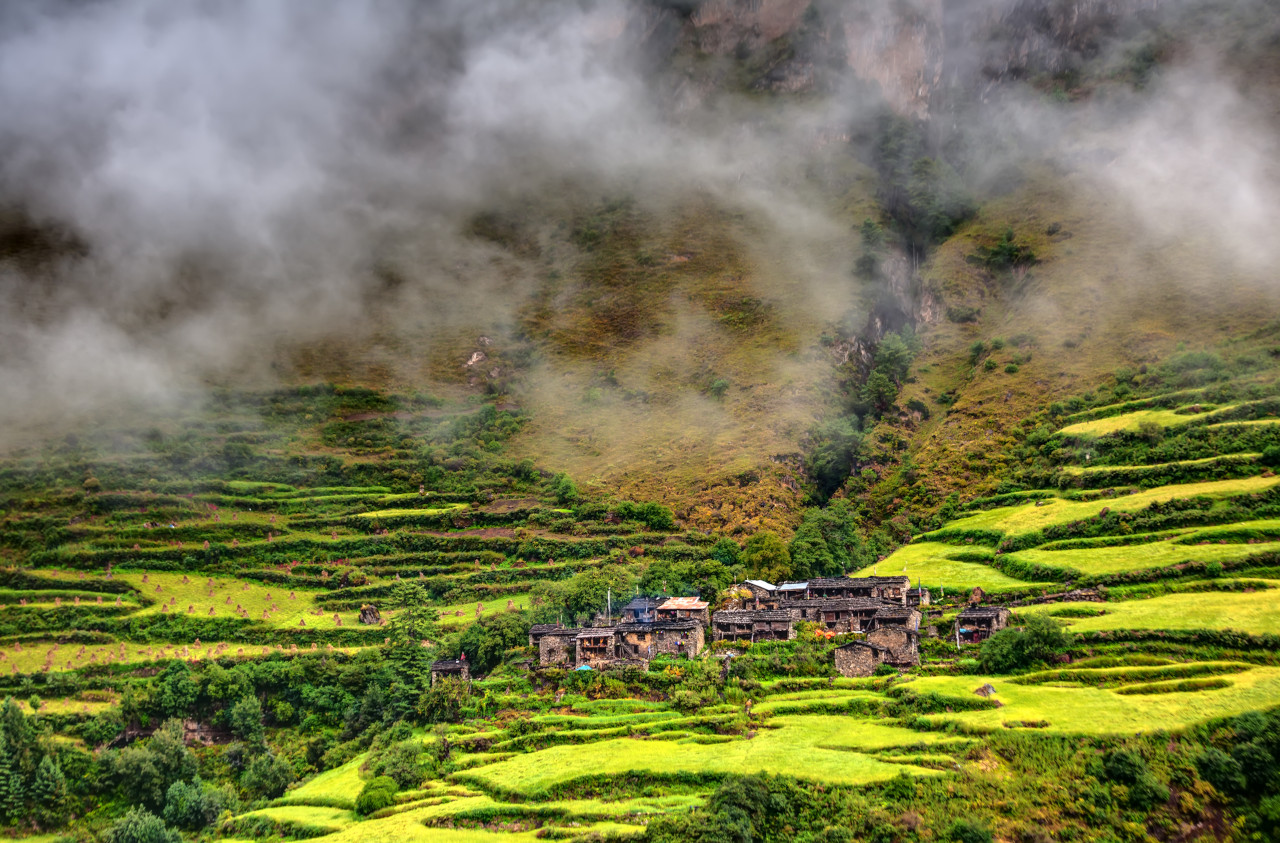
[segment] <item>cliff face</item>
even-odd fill
[[[708,57],[732,57],[755,67],[752,89],[794,92],[834,86],[841,76],[876,85],[891,108],[906,117],[925,118],[959,100],[990,98],[1003,82],[1044,74],[1062,74],[1072,70],[1107,48],[1108,41],[1168,0],[912,0],[890,4],[873,0],[704,0],[680,12],[668,4],[658,13],[669,25],[645,29],[663,34],[659,52],[687,49]]]

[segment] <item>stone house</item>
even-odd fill
[[[788,604],[795,601],[811,599],[808,588],[808,582],[784,582],[775,587],[775,592],[779,605]]]
[[[576,666],[587,665],[594,667],[600,667],[616,658],[616,631],[612,626],[603,628],[591,628],[579,630],[575,638],[575,655],[574,662]]]
[[[882,661],[897,666],[919,665],[919,635],[917,631],[898,626],[887,626],[873,630],[866,635],[866,642],[882,648],[886,654]]]
[[[464,658],[456,660],[438,660],[431,665],[430,680],[433,687],[439,679],[460,679],[465,681],[471,678],[468,666]]]
[[[623,623],[647,623],[656,620],[656,610],[663,600],[656,598],[638,596],[621,608],[621,618]]]
[[[694,620],[704,625],[709,625],[709,604],[696,597],[673,597],[668,599],[655,609],[656,621]]]
[[[889,652],[886,648],[866,641],[855,641],[837,647],[833,653],[834,662],[837,672],[846,677],[871,677],[877,666],[885,662]]]
[[[862,631],[868,628],[876,614],[887,606],[883,601],[867,598],[822,598],[796,602],[788,605],[801,613],[801,619],[821,624],[829,630],[839,633],[845,633]]]
[[[919,629],[922,615],[918,610],[908,607],[893,605],[887,605],[877,611],[872,619],[869,629],[878,629],[886,627],[900,627],[915,631]]]
[[[931,604],[931,595],[929,590],[921,587],[912,589],[908,589],[906,593],[906,606],[915,607],[927,606]]]
[[[729,640],[735,641],[792,640],[795,636],[795,624],[801,617],[798,609],[779,609],[777,610],[733,610],[716,612],[712,619],[713,641]]]
[[[971,606],[960,613],[956,619],[956,634],[958,643],[979,643],[998,631],[1008,627],[1011,611],[1003,607],[991,607]]]
[[[907,593],[910,588],[910,579],[904,575],[899,576],[877,577],[869,578],[874,581],[874,586],[878,592],[875,596],[887,601],[902,603],[906,597]]]
[[[674,620],[643,624],[621,623],[616,626],[617,657],[623,659],[634,659],[646,662],[659,655],[674,655],[692,658],[701,651],[705,643],[705,630],[702,624],[694,620]]]
[[[575,628],[568,629],[558,628],[542,632],[538,640],[539,658],[539,663],[543,665],[570,665],[575,663],[576,657],[576,637],[583,630]]]
[[[547,634],[563,629],[562,624],[535,624],[530,627],[528,641],[531,648],[538,649],[542,637]]]
[[[777,609],[778,599],[775,586],[765,581],[759,580],[747,580],[733,586],[731,590],[748,595],[735,601],[736,608],[743,609]]]

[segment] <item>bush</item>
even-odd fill
[[[985,669],[993,672],[1002,673],[1028,667],[1039,662],[1049,661],[1053,656],[1067,649],[1070,643],[1069,637],[1055,619],[1042,615],[1031,615],[1022,629],[1004,629],[986,640],[981,644],[980,657]]]
[[[387,776],[378,776],[368,781],[362,789],[356,800],[356,809],[358,813],[366,816],[394,804],[396,794],[398,787],[395,780]]]
[[[253,759],[245,770],[241,777],[241,784],[245,789],[268,798],[274,798],[280,796],[295,777],[292,766],[284,759],[267,751]]]
[[[957,843],[992,843],[992,833],[983,827],[964,820],[956,820],[948,830],[948,839]]]
[[[106,832],[104,836],[105,843],[181,843],[181,837],[178,832],[167,828],[164,821],[144,808],[134,807],[126,815],[115,822]]]
[[[1246,782],[1240,763],[1230,755],[1217,748],[1209,748],[1200,753],[1195,760],[1195,765],[1200,776],[1214,786],[1217,790],[1225,795],[1230,795],[1241,792],[1246,788]]]
[[[197,776],[190,783],[176,782],[167,790],[163,817],[165,822],[176,827],[194,831],[204,828],[212,824],[234,802],[227,792],[219,788],[206,784]]]

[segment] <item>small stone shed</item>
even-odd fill
[[[1008,627],[1011,611],[1003,607],[992,607],[974,606],[964,610],[956,618],[957,637],[960,643],[979,643],[999,631]]]
[[[440,679],[451,679],[470,680],[471,676],[467,663],[464,658],[456,660],[438,660],[431,665],[431,683],[433,687]]]

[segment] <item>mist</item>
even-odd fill
[[[716,87],[741,52],[808,25],[806,2],[708,3],[695,10],[635,2],[572,3],[357,0],[297,3],[37,2],[5,3],[0,19],[0,207],[24,229],[53,233],[57,245],[0,262],[0,414],[7,423],[97,411],[120,401],[162,406],[188,400],[210,382],[272,383],[282,348],[409,327],[424,335],[507,323],[544,277],[547,266],[464,234],[475,214],[505,207],[544,208],[547,223],[571,216],[578,198],[627,195],[658,214],[698,195],[750,218],[758,236],[741,245],[787,277],[788,305],[820,323],[874,298],[850,280],[857,242],[845,208],[854,190],[821,171],[836,155],[860,161],[867,151],[823,143],[879,108],[916,118],[938,104],[941,59],[968,74],[1016,44],[950,43],[913,73],[870,73],[935,30],[910,14],[888,24],[856,2],[813,5],[843,28],[843,43],[822,30],[807,53],[776,66],[760,96],[725,95]],[[1229,73],[1195,58],[1132,99],[1065,107],[1014,84],[1002,99],[974,83],[984,102],[953,120],[960,131],[991,132],[992,114],[1001,115],[1001,145],[968,160],[972,174],[998,170],[1003,155],[1071,159],[1160,239],[1207,227],[1230,238],[1227,261],[1255,271],[1273,258],[1275,240],[1266,236],[1277,204],[1273,120]],[[711,71],[667,72],[674,45],[690,41],[710,57]],[[998,19],[1014,4],[995,1],[967,6],[975,20]],[[809,95],[786,97],[795,79],[812,81]],[[1106,155],[1070,157],[1089,146],[1106,146]]]

